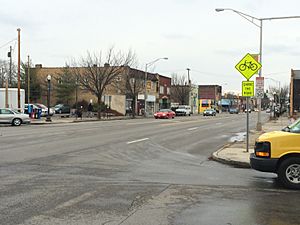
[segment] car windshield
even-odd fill
[[[299,119],[293,123],[282,130],[284,131],[294,133],[300,133],[300,119]]]
[[[179,106],[178,109],[185,109],[187,107],[185,106]]]
[[[168,112],[170,110],[166,109],[162,109],[158,112]]]

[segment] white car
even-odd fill
[[[30,119],[28,114],[26,114],[20,113],[15,110],[7,108],[0,108],[0,123],[4,123],[13,125],[14,126],[20,126],[21,124],[30,123]]]

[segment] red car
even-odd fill
[[[155,113],[154,114],[155,119],[161,118],[165,118],[167,119],[172,118],[172,120],[175,116],[175,112],[169,109],[162,109],[157,112]]]

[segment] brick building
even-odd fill
[[[222,95],[222,87],[218,85],[200,85],[198,86],[198,90],[199,108],[198,106],[199,113],[202,113],[205,109],[209,108],[213,108],[217,110],[219,110],[219,102],[221,101]]]
[[[166,77],[161,75],[147,72],[146,88],[145,86],[145,72],[141,70],[135,69],[128,66],[124,66],[121,73],[106,87],[101,100],[103,102],[110,108],[124,115],[125,115],[128,109],[132,109],[132,104],[135,104],[134,108],[137,114],[143,114],[145,107],[145,96],[144,98],[145,91],[147,88],[147,112],[151,115],[161,106],[168,107],[170,103],[170,92],[169,88],[171,84],[171,78]],[[52,106],[58,103],[56,95],[57,82],[59,82],[59,78],[63,72],[64,67],[44,67],[40,64],[36,64],[35,68],[31,68],[31,70],[35,70],[39,81],[46,86],[46,78],[49,73],[52,77],[51,84],[51,101],[50,105]],[[97,103],[97,98],[88,90],[81,86],[79,86],[77,90],[77,101],[79,102],[84,100],[88,102],[92,101],[93,103]],[[38,101],[45,104],[46,104],[46,91]],[[74,90],[74,97],[70,103],[71,107],[74,105],[76,100],[75,95],[75,88]],[[128,85],[134,86],[135,90],[133,91],[129,91]],[[133,99],[133,92],[137,95]],[[76,68],[80,71],[82,68]],[[71,71],[75,68],[70,68]],[[99,67],[100,70],[103,67]],[[162,93],[159,93],[160,89]],[[135,103],[133,103],[134,99],[135,99]]]
[[[290,116],[294,115],[295,114],[300,114],[300,70],[293,70],[292,68],[291,73],[290,92]]]

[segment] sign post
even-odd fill
[[[248,81],[243,81],[242,84],[242,96],[246,97],[246,111],[247,115],[246,124],[246,151],[249,152],[249,109],[249,97],[255,96],[254,95],[254,81],[249,81],[250,78],[260,70],[261,66],[261,65],[253,56],[248,53],[242,59],[235,67],[246,79]]]

